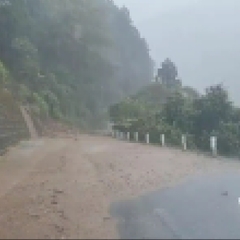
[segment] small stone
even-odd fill
[[[104,217],[103,220],[106,221],[112,219],[109,217]]]
[[[222,196],[228,196],[228,191],[224,191],[223,193],[222,191]]]
[[[55,205],[59,203],[55,200],[53,200],[52,199],[51,204]]]
[[[29,216],[33,218],[38,218],[41,217],[37,214],[33,213],[29,213]]]
[[[59,194],[63,193],[63,190],[54,189],[53,192],[57,194]]]

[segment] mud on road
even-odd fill
[[[0,239],[25,238],[48,238],[52,239],[77,238],[118,238],[117,220],[110,215],[110,205],[116,201],[127,200],[155,190],[173,186],[181,182],[188,176],[199,174],[239,169],[240,163],[234,160],[215,159],[208,157],[172,149],[122,142],[106,137],[80,135],[77,140],[73,138],[39,139],[22,143],[10,150],[7,155],[0,159]]]

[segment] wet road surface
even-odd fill
[[[98,239],[141,238],[175,238],[197,236],[238,236],[238,190],[239,176],[231,172],[240,172],[240,161],[232,159],[213,158],[176,149],[118,141],[109,137],[82,135],[72,136],[49,138],[42,138],[21,143],[10,149],[6,155],[0,157],[0,239]],[[209,173],[209,177],[188,178],[196,175],[201,176]],[[216,175],[224,172],[225,175]],[[219,206],[220,210],[215,206]]]
[[[238,200],[240,196],[240,174],[235,172],[218,174],[198,176],[194,178],[189,178],[182,184],[175,187],[153,192],[130,201],[114,203],[111,208],[112,215],[118,218],[118,228],[121,239],[144,239],[155,238],[180,239],[203,238],[240,239],[240,206]]]

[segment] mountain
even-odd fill
[[[133,23],[128,10],[123,7],[118,7],[110,0],[93,0],[89,1],[63,0],[0,0],[0,83],[11,90],[21,103],[30,106],[33,112],[43,118],[49,118],[59,119],[85,127],[98,127],[100,120],[105,118],[106,108],[111,104],[117,102],[136,91],[143,86],[149,83],[153,75],[152,62],[147,43]],[[6,73],[10,74],[6,84],[5,77]]]

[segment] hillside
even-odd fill
[[[127,8],[118,8],[112,1],[102,0],[80,1],[72,0],[17,0],[0,0],[0,65],[9,76],[8,81],[8,87],[20,102],[29,106],[34,115],[38,115],[42,119],[49,117],[85,128],[99,127],[106,116],[106,108],[111,104],[119,101],[148,83],[152,77],[152,63],[147,44],[133,24]],[[3,75],[0,71],[1,82],[3,85]]]
[[[6,89],[0,88],[0,154],[4,153],[9,146],[16,144],[19,140],[26,139],[29,137],[29,132],[25,122],[21,113],[19,105],[16,101],[16,100],[11,93]]]

